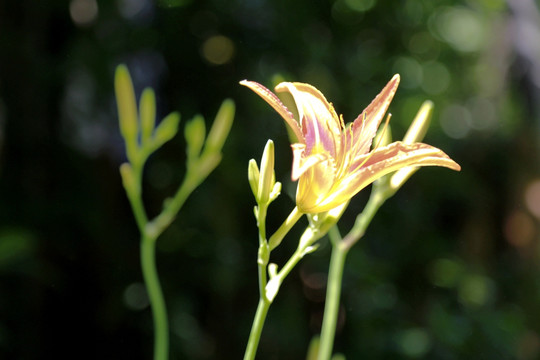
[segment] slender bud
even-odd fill
[[[154,133],[154,147],[157,148],[161,146],[168,141],[174,137],[177,133],[180,120],[180,114],[176,112],[173,112],[163,119],[156,129]]]
[[[248,180],[252,191],[255,197],[257,198],[258,194],[259,180],[259,170],[256,162],[254,158],[249,161],[248,168]]]
[[[143,146],[149,143],[155,126],[156,110],[155,96],[154,91],[150,88],[144,89],[140,99],[139,110],[141,126],[141,142]]]
[[[235,106],[233,101],[229,99],[223,100],[223,102],[217,114],[213,124],[209,132],[206,143],[205,147],[205,151],[220,152],[227,137],[233,122],[235,111]]]
[[[195,117],[186,124],[184,131],[185,138],[187,143],[187,147],[188,161],[192,161],[199,157],[202,148],[204,144],[206,134],[206,130],[204,118],[200,115],[196,115]]]
[[[275,180],[274,171],[274,144],[272,140],[268,140],[268,141],[265,147],[261,161],[260,172],[257,197],[259,203],[264,204],[269,203],[270,195],[274,187]]]
[[[132,82],[127,67],[124,65],[119,65],[116,70],[115,77],[115,90],[117,101],[117,106],[119,119],[120,131],[126,143],[127,152],[128,158],[132,159],[136,156],[137,144],[138,128],[137,109],[135,95]]]
[[[422,141],[429,127],[434,105],[431,101],[428,100],[423,103],[420,108],[408,130],[403,140],[404,143],[411,144]],[[406,167],[399,170],[392,175],[390,179],[390,188],[396,192],[420,167],[411,167]]]
[[[429,127],[434,105],[432,101],[426,100],[421,106],[418,112],[408,130],[403,140],[404,143],[409,144],[422,141]]]

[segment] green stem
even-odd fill
[[[262,331],[268,310],[272,302],[265,300],[265,297],[260,297],[259,302],[256,313],[253,323],[245,353],[244,360],[251,360],[255,359],[256,354]]]
[[[318,356],[318,360],[328,360],[331,358],[339,309],[343,273],[346,257],[351,247],[364,235],[367,228],[378,210],[382,205],[393,193],[389,191],[381,191],[374,189],[362,213],[358,215],[354,225],[350,232],[342,239],[336,227],[333,228],[329,233],[333,244],[327,285],[326,301],[321,332],[320,345]]]
[[[143,234],[141,241],[141,263],[143,275],[150,302],[152,311],[154,328],[154,360],[166,360],[168,357],[168,345],[169,339],[167,313],[164,299],[157,272],[155,258],[155,241]]]
[[[343,273],[346,258],[349,248],[345,246],[341,241],[337,241],[333,245],[329,273],[325,307],[318,356],[318,360],[327,360],[331,358],[338,316]]]
[[[277,285],[276,292],[271,295],[267,294],[267,289],[268,281],[267,276],[268,258],[272,249],[279,244],[283,238],[303,214],[295,207],[286,220],[271,238],[268,243],[266,239],[266,222],[267,205],[263,204],[259,204],[258,213],[259,243],[258,266],[259,288],[260,297],[245,353],[244,360],[250,360],[254,359],[259,345],[260,338],[267,314],[269,308],[277,292],[282,281],[303,256],[305,251],[304,248],[298,247],[284,267],[271,281],[277,281]],[[274,247],[268,245],[274,243]]]
[[[382,205],[391,195],[391,194],[380,191],[372,191],[369,199],[363,211],[357,217],[354,225],[350,232],[345,236],[342,240],[346,247],[350,248],[364,235],[367,228],[378,210]]]

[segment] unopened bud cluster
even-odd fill
[[[255,160],[251,159],[248,166],[248,178],[251,189],[259,206],[267,206],[279,196],[281,189],[281,183],[275,181],[274,162],[274,144],[272,140],[268,140],[263,153],[259,169]]]

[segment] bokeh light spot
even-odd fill
[[[522,335],[518,341],[517,348],[516,350],[517,354],[516,358],[520,360],[537,359],[540,353],[540,336],[535,332],[530,330],[526,332]]]
[[[138,16],[144,9],[147,4],[148,0],[118,0],[118,8],[120,13],[124,18],[128,19],[132,19]]]
[[[418,62],[414,59],[410,57],[400,57],[394,62],[393,71],[395,73],[399,73],[401,76],[401,80],[400,84],[402,87],[411,89],[416,88],[422,83],[423,76],[423,72],[422,68]]]
[[[91,25],[96,19],[98,15],[98,5],[96,0],[73,0],[70,2],[69,9],[70,15],[73,21],[77,26],[84,27]]]
[[[471,110],[471,127],[476,130],[489,130],[494,129],[497,125],[497,115],[495,107],[493,103],[489,99],[481,97],[474,97],[469,100],[467,104],[469,109]]]
[[[205,60],[212,64],[217,65],[221,65],[227,63],[231,60],[234,55],[235,48],[232,40],[227,37],[221,35],[217,35],[209,38],[203,43],[202,50],[202,54]]]
[[[471,124],[471,115],[468,109],[462,106],[454,104],[449,106],[443,110],[440,119],[441,126],[444,132],[450,137],[456,139],[461,139],[467,136],[470,130]]]
[[[187,5],[191,3],[193,1],[191,0],[159,0],[158,3],[159,6],[169,8],[179,7]]]
[[[492,280],[482,275],[470,274],[463,278],[458,287],[458,296],[461,303],[470,306],[481,306],[486,304],[492,296],[494,291],[494,286]]]
[[[377,0],[344,0],[346,5],[351,9],[360,12],[364,12],[370,9],[375,5],[376,1]]]
[[[535,180],[528,185],[525,191],[525,202],[528,210],[538,219],[540,219],[540,180]]]
[[[447,68],[442,64],[438,62],[428,62],[423,65],[423,77],[422,88],[426,93],[435,95],[444,92],[448,87],[450,83],[451,77],[449,72]]]
[[[534,239],[535,233],[535,227],[533,219],[526,213],[522,211],[515,211],[506,218],[504,226],[504,232],[506,240],[515,247],[522,248],[529,246]]]
[[[430,50],[434,43],[433,37],[427,32],[420,32],[415,34],[409,39],[408,44],[408,48],[412,53],[419,54],[424,54]]]
[[[406,329],[408,330],[403,331],[399,337],[399,346],[402,352],[407,356],[416,358],[425,355],[430,348],[430,340],[428,335],[426,331],[422,329],[418,328]]]
[[[462,276],[464,272],[463,267],[460,263],[454,260],[442,258],[435,261],[431,267],[430,272],[430,277],[433,284],[440,287],[450,288],[455,287]]]
[[[476,12],[462,7],[453,7],[447,8],[435,16],[434,22],[440,36],[455,49],[462,52],[472,52],[480,50],[485,43],[484,25]]]
[[[125,305],[132,310],[141,310],[145,308],[149,305],[149,302],[145,286],[141,283],[133,283],[128,286],[125,290],[123,296]]]

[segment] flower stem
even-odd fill
[[[143,234],[141,241],[141,265],[144,279],[150,302],[152,311],[154,328],[154,360],[166,360],[168,357],[168,344],[169,340],[167,315],[165,303],[158,276],[156,267],[155,256],[155,241]]]
[[[386,191],[381,191],[374,189],[363,211],[358,215],[354,225],[350,232],[342,239],[339,232],[335,226],[329,231],[329,235],[332,241],[332,251],[327,286],[326,301],[321,332],[320,345],[318,356],[318,360],[328,360],[331,358],[333,347],[338,316],[343,274],[346,257],[351,247],[364,235],[367,228],[378,210],[382,205],[393,193]]]
[[[322,326],[318,357],[318,360],[326,360],[331,358],[338,316],[343,273],[346,258],[349,248],[340,241],[334,243],[332,250],[329,273],[326,297],[326,301]]]
[[[262,331],[268,310],[272,302],[265,300],[265,297],[260,297],[257,309],[250,334],[244,357],[244,360],[251,360],[255,359],[256,354]]]

